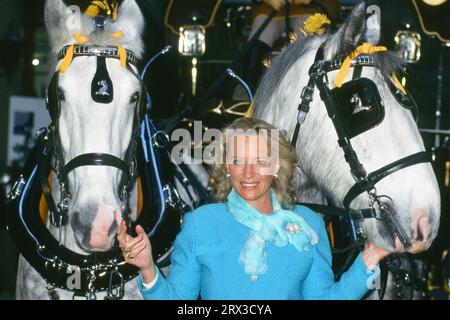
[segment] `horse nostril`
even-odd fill
[[[417,229],[417,235],[415,240],[420,241],[420,242],[423,241],[424,237],[420,224],[418,224]]]
[[[81,216],[79,211],[74,211],[72,214],[71,224],[72,228],[76,230],[77,229],[82,227],[83,226],[81,222],[80,216]]]
[[[419,218],[417,224],[417,231],[416,235],[415,240],[421,242],[428,239],[430,235],[430,226],[427,217],[423,216]]]

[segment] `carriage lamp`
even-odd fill
[[[205,38],[205,28],[200,25],[182,25],[179,30],[179,35],[178,50],[181,55],[186,56],[192,56],[197,57],[201,56],[205,53],[206,49]]]
[[[398,56],[400,56],[405,62],[410,63],[416,63],[420,60],[421,52],[421,35],[417,32],[406,30],[402,30],[397,32],[394,39],[396,44],[395,50]],[[407,29],[410,25],[406,25]]]

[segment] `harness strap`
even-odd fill
[[[67,163],[62,170],[63,173],[66,177],[68,173],[77,168],[83,166],[94,166],[92,165],[101,166],[109,166],[114,167],[122,171],[126,174],[129,175],[129,169],[127,163],[121,159],[115,156],[109,154],[101,153],[85,153],[87,154],[82,154],[74,158]]]
[[[39,168],[38,173],[38,178],[42,189],[42,193],[45,199],[47,209],[50,213],[50,220],[53,225],[60,227],[60,224],[65,225],[67,221],[67,218],[61,210],[60,210],[55,202],[51,193],[51,188],[49,182],[49,176],[47,176],[46,165],[44,157],[40,157],[38,163]],[[39,138],[44,145],[47,145],[46,148],[49,149],[48,142],[46,139],[45,134],[39,135]],[[46,222],[43,220],[44,224]]]
[[[307,85],[302,89],[301,96],[301,101],[298,107],[297,121],[293,136],[291,140],[291,144],[295,147],[298,137],[300,127],[305,120],[310,108],[310,104],[313,100],[314,91],[316,84],[316,80],[319,75],[323,70],[323,63],[319,61],[323,58],[323,50],[325,42],[321,44],[316,53],[313,65],[309,68],[309,79]]]
[[[103,56],[114,58],[119,58],[121,67],[126,68],[128,60],[135,65],[137,60],[133,53],[122,46],[112,47],[81,46],[79,46],[86,43],[90,40],[88,36],[76,33],[73,36],[76,42],[73,44],[66,46],[58,52],[57,58],[62,61],[58,69],[60,73],[64,73],[68,69],[72,62],[74,57],[86,55],[90,55]],[[124,36],[123,32],[116,32],[111,35],[116,40],[121,38]]]
[[[295,147],[298,137],[300,127],[305,120],[310,108],[310,103],[312,102],[314,93],[315,83],[315,78],[311,76],[308,81],[307,86],[302,89],[301,97],[301,101],[298,107],[297,121],[293,136],[291,140],[292,145]]]
[[[350,141],[346,135],[342,125],[341,119],[339,117],[330,92],[327,87],[326,84],[318,79],[316,79],[315,83],[320,92],[320,96],[326,107],[327,113],[333,124],[338,137],[338,143],[344,153],[344,157],[347,163],[349,164],[351,172],[355,180],[361,180],[365,178],[367,174],[365,169],[359,160],[356,153],[353,148]]]
[[[343,204],[345,208],[349,208],[351,203],[356,197],[365,192],[369,191],[373,188],[375,184],[389,175],[397,171],[410,166],[422,163],[431,162],[432,158],[431,152],[426,151],[422,151],[405,157],[395,161],[371,173],[363,180],[356,182],[348,192],[344,199]]]
[[[204,188],[198,179],[188,167],[184,163],[176,164],[174,161],[174,165],[180,169],[180,170],[186,177],[192,185],[195,191],[196,191],[203,203],[209,203],[211,199],[210,195],[206,192]],[[170,142],[166,137],[166,135],[160,135],[155,135],[155,142],[163,146],[166,151],[170,154],[174,148]],[[158,139],[158,136],[163,136],[163,138]],[[179,181],[182,182],[184,181]]]
[[[39,171],[38,175],[42,190],[43,196],[44,196],[48,211],[50,212],[50,219],[52,224],[60,228],[60,218],[62,218],[62,225],[66,224],[66,218],[61,210],[59,210],[55,202],[51,193],[51,189],[48,180],[48,176],[46,176],[45,170],[41,167]]]

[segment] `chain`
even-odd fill
[[[124,295],[124,282],[123,275],[118,271],[118,267],[116,264],[114,269],[110,271],[109,278],[108,289],[107,294],[104,299],[107,300],[115,300],[122,299]],[[117,289],[112,287],[112,281],[114,276],[116,276],[119,278],[120,282],[119,288]]]
[[[47,281],[46,286],[47,292],[50,300],[60,300],[60,298],[59,294],[57,290],[54,286],[50,285]]]

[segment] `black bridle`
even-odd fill
[[[377,195],[376,184],[387,176],[404,168],[418,164],[432,161],[431,153],[424,151],[418,152],[400,159],[384,166],[375,171],[368,173],[359,159],[349,140],[354,136],[345,127],[345,121],[339,111],[339,107],[342,101],[337,101],[345,87],[329,89],[327,73],[341,68],[343,62],[341,58],[325,62],[323,55],[324,43],[317,50],[313,65],[309,69],[309,79],[301,94],[301,101],[299,105],[297,121],[292,140],[292,145],[296,146],[300,127],[305,120],[310,108],[310,103],[312,102],[315,88],[318,88],[321,99],[324,103],[329,117],[331,119],[338,137],[338,143],[344,154],[345,159],[348,164],[355,183],[349,190],[344,198],[343,203],[345,217],[355,221],[373,218],[383,222],[399,239],[406,249],[411,246],[411,242],[392,217],[394,213],[394,205],[392,199],[385,195]],[[372,92],[369,99],[381,109],[382,114],[372,125],[365,128],[363,132],[379,124],[384,119],[384,108],[376,86],[371,80],[360,77],[362,66],[375,67],[372,54],[356,57],[351,63],[351,67],[355,68],[352,82],[355,83],[359,80],[365,79],[363,83],[358,83],[355,87],[359,88],[361,92],[366,91]],[[369,199],[368,208],[360,209],[354,209],[350,208],[353,201],[362,193],[368,193]],[[390,85],[391,91],[399,102],[410,99],[412,100],[406,92],[401,98],[402,93],[397,91],[393,92],[394,87]],[[409,109],[413,112],[418,110],[414,103],[404,105],[405,108]],[[368,88],[368,83],[372,83],[375,88]],[[357,131],[355,135],[361,133]]]
[[[68,185],[68,174],[75,169],[84,166],[107,166],[116,168],[122,172],[118,193],[119,198],[122,202],[122,216],[130,224],[129,215],[131,211],[129,204],[129,194],[137,178],[136,149],[140,131],[140,124],[145,114],[147,105],[147,96],[144,83],[132,67],[137,67],[137,59],[131,51],[126,50],[127,68],[139,81],[140,89],[131,99],[136,102],[132,134],[129,146],[123,159],[111,154],[101,153],[92,153],[80,154],[64,164],[58,130],[58,124],[61,108],[61,101],[65,98],[58,86],[59,78],[59,71],[55,72],[48,87],[46,103],[52,122],[50,126],[50,139],[52,140],[54,157],[53,168],[57,176],[61,193],[60,201],[56,205],[46,179],[41,178],[45,197],[50,210],[50,220],[53,225],[60,227],[68,221],[67,217],[68,205],[71,198],[71,194]],[[91,96],[95,102],[107,104],[113,101],[113,86],[106,67],[105,59],[120,59],[118,47],[105,47],[89,45],[75,45],[73,59],[83,56],[95,57],[97,61],[97,70],[91,83]],[[69,45],[60,50],[57,56],[58,60],[62,60],[66,56]]]

